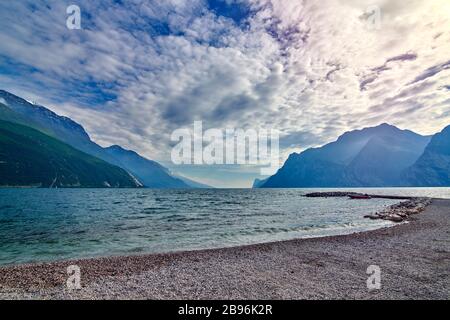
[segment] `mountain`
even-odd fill
[[[366,128],[345,133],[336,141],[319,148],[311,148],[299,154],[295,153],[290,155],[283,167],[273,176],[268,179],[261,187],[265,188],[314,187],[382,187],[402,185],[401,177],[403,172],[409,167],[420,157],[430,140],[430,137],[422,136],[408,130],[402,130],[387,124],[383,124],[376,127]]]
[[[126,169],[134,175],[147,187],[154,188],[190,188],[190,186],[180,179],[173,177],[167,169],[155,161],[149,160],[130,150],[126,150],[119,146],[115,145],[105,149],[121,166]]]
[[[420,157],[430,140],[430,137],[423,137],[409,131],[405,131],[384,135],[377,135],[371,138],[346,169],[347,179],[354,182],[356,186],[372,187],[385,186],[400,186],[404,185],[401,178],[403,171],[415,163],[416,160]]]
[[[256,179],[254,180],[252,188],[259,188],[261,187],[267,182],[268,178],[266,179]]]
[[[4,90],[0,90],[0,102],[2,102],[21,119],[17,123],[29,126],[70,145],[79,150],[113,164],[119,164],[105,152],[102,147],[93,142],[82,126],[69,118],[60,116],[46,108],[29,102]],[[0,109],[0,120],[12,121],[6,117]]]
[[[18,124],[0,120],[0,186],[27,186],[50,187],[137,187],[141,186],[139,182],[125,170],[82,152],[66,144],[35,129]]]
[[[210,189],[214,188],[212,186],[201,183],[198,182],[182,176],[178,176],[176,175],[177,178],[181,180],[189,186],[189,187],[197,189]]]
[[[147,187],[156,188],[191,188],[194,183],[187,183],[181,179],[172,175],[167,169],[155,162],[144,158],[133,152],[125,150],[117,146],[110,148],[103,148],[91,140],[89,136],[81,125],[66,117],[60,116],[44,107],[29,102],[4,90],[0,90],[0,120],[8,121],[20,124],[36,129],[69,145],[81,151],[124,169],[130,172]]]
[[[436,187],[450,187],[450,126],[448,126],[442,131],[434,136],[421,157],[409,168],[404,172],[403,177],[407,184],[411,186]]]

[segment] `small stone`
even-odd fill
[[[364,218],[368,218],[372,220],[380,219],[380,217],[376,215],[365,215]]]
[[[396,214],[393,214],[386,217],[386,219],[387,219],[394,222],[402,222],[404,219],[400,216]]]

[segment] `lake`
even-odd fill
[[[364,215],[375,212],[386,206],[399,202],[395,200],[375,199],[361,201],[342,198],[305,198],[303,194],[313,191],[327,191],[332,189],[219,189],[185,190],[121,189],[0,189],[0,265],[104,256],[151,253],[224,247],[309,237],[344,234],[390,226],[392,222],[365,220]],[[429,196],[450,198],[450,188],[393,188],[389,189],[350,189],[354,191],[381,194]]]

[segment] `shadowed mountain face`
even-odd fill
[[[407,184],[411,186],[442,187],[446,187],[450,186],[450,126],[448,126],[442,131],[434,136],[422,155],[412,167],[406,170],[403,177]]]
[[[32,128],[17,124],[0,120],[0,186],[7,186],[67,187],[94,187],[98,188],[111,187],[138,187],[142,185],[125,170],[82,152],[60,141]]]
[[[425,137],[406,130],[401,130],[386,123],[376,127],[344,133],[337,141],[318,148],[309,149],[300,154],[292,154],[281,169],[261,186],[265,188],[290,187],[375,187],[398,186],[404,184],[401,180],[402,173],[420,157],[431,138]]]
[[[253,188],[259,188],[263,186],[267,181],[267,179],[255,179],[253,183],[252,189]]]
[[[430,138],[426,138],[406,132],[408,133],[375,136],[370,139],[364,147],[352,161],[346,169],[349,178],[359,186],[398,186],[402,185],[401,176],[402,172],[413,164],[422,153]]]
[[[18,115],[21,119],[18,123],[29,126],[49,135],[70,145],[79,150],[106,161],[113,164],[118,165],[112,157],[104,151],[102,147],[93,142],[82,126],[69,118],[60,116],[44,107],[32,104],[23,99],[0,89],[0,97],[6,102],[6,106]],[[5,118],[0,111],[0,119],[11,121]]]
[[[133,151],[123,149],[119,146],[112,146],[105,149],[116,161],[120,163],[122,167],[126,169],[139,178],[142,183],[147,187],[156,188],[190,188],[190,186],[180,179],[173,177],[167,169],[156,162],[145,158]]]
[[[69,118],[58,115],[44,107],[33,104],[6,91],[0,90],[0,120],[5,120],[30,127],[59,140],[81,151],[124,169],[131,173],[147,187],[156,188],[196,188],[196,182],[192,181],[188,183],[179,178],[172,176],[168,170],[156,162],[147,159],[132,151],[125,150],[118,146],[114,146],[110,148],[103,148],[92,141],[82,126],[75,122]]]

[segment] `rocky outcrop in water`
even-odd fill
[[[401,196],[379,195],[366,194],[354,192],[338,191],[334,191],[336,192],[319,192],[309,193],[305,195],[305,197],[320,198],[337,197],[364,196],[372,198],[392,199],[403,200],[408,200],[412,198],[410,197]]]
[[[402,222],[407,220],[412,215],[421,213],[431,202],[431,198],[421,197],[408,197],[400,196],[378,195],[371,195],[353,192],[343,192],[340,191],[336,192],[319,192],[309,193],[304,196],[315,198],[319,197],[324,198],[330,197],[365,196],[370,197],[367,199],[354,201],[370,201],[370,198],[378,198],[400,200],[407,200],[391,206],[377,213],[364,216],[366,218],[374,220],[378,219],[389,220],[395,222]]]
[[[373,219],[373,220],[377,219],[388,220],[395,222],[402,222],[408,220],[412,214],[413,215],[418,214],[424,211],[427,206],[431,203],[431,198],[411,198],[410,200],[399,203],[391,206],[373,215],[366,215],[365,218]]]
[[[309,193],[304,196],[308,197],[317,198],[338,197],[346,197],[352,195],[358,195],[358,193],[354,192],[312,192],[314,193]]]

